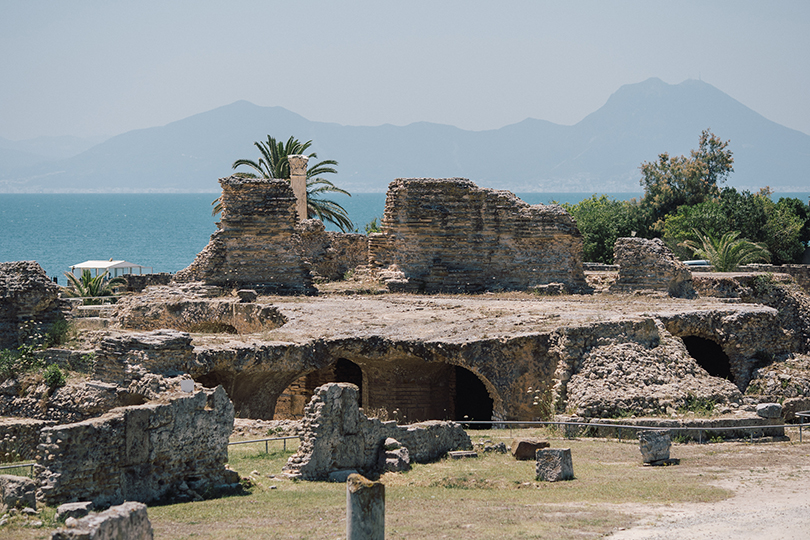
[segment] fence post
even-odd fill
[[[350,475],[347,480],[347,540],[384,540],[385,534],[385,486],[380,482],[371,481],[359,474],[355,473]]]

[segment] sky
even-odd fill
[[[541,1],[414,0],[408,1],[214,1],[0,0],[0,137],[15,140],[64,135],[101,139],[136,129],[159,126],[244,99],[260,106],[281,106],[314,121],[370,126],[428,121],[473,130],[496,129],[531,117],[571,126],[603,105],[621,86],[657,77],[672,85],[691,78],[706,81],[774,122],[810,134],[810,2],[802,1]]]

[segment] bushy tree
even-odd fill
[[[583,255],[585,261],[612,264],[613,260],[613,250],[616,239],[620,237],[630,236],[634,232],[639,233],[644,227],[643,219],[636,200],[626,201],[619,201],[609,198],[605,195],[594,195],[573,205],[567,203],[562,205],[576,220],[578,228],[583,236]]]
[[[721,194],[719,186],[733,170],[733,154],[728,148],[729,142],[721,140],[708,129],[701,133],[698,149],[692,150],[689,157],[685,156],[670,157],[668,153],[662,153],[656,162],[644,162],[640,167],[642,174],[641,184],[644,188],[645,194],[641,202],[641,207],[653,233],[660,234],[663,230],[665,218],[684,205],[696,205]]]

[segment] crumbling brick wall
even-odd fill
[[[12,348],[18,345],[18,333],[20,324],[29,321],[44,323],[53,322],[58,315],[59,287],[50,280],[36,261],[0,262],[0,348]]]
[[[296,229],[301,238],[301,248],[304,259],[309,262],[314,278],[333,281],[341,280],[347,272],[352,270],[358,266],[367,264],[368,256],[368,241],[366,235],[355,233],[345,233],[326,231],[322,221],[315,219],[301,221]]]
[[[510,192],[479,188],[468,179],[452,178],[448,179],[397,179],[389,185],[382,225],[383,233],[371,236],[369,261],[392,290],[435,292],[474,292],[488,290],[519,290],[552,283],[562,283],[572,292],[586,287],[582,261],[582,238],[572,217],[559,205],[528,205]]]
[[[222,187],[222,218],[208,245],[197,256],[192,264],[175,275],[175,282],[203,281],[208,284],[236,288],[246,288],[274,294],[316,294],[310,272],[300,253],[300,239],[295,230],[297,220],[295,207],[296,201],[288,180],[256,179],[232,176],[219,180]]]
[[[92,501],[97,506],[117,504],[127,501],[149,502],[176,492],[183,483],[199,490],[225,483],[230,474],[226,470],[228,440],[233,428],[233,407],[222,387],[189,393],[174,393],[157,402],[115,409],[100,417],[77,423],[42,428],[37,454],[36,474],[41,486],[37,493],[38,501],[54,506],[69,501]]]

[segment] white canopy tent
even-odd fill
[[[79,269],[80,273],[84,270],[88,270],[96,276],[103,274],[105,270],[108,272],[108,277],[112,278],[128,274],[134,274],[136,269],[138,274],[143,274],[145,269],[150,270],[145,273],[152,273],[152,267],[144,266],[121,260],[113,260],[111,259],[107,261],[97,260],[91,260],[71,266],[71,271],[75,276],[75,271]]]

